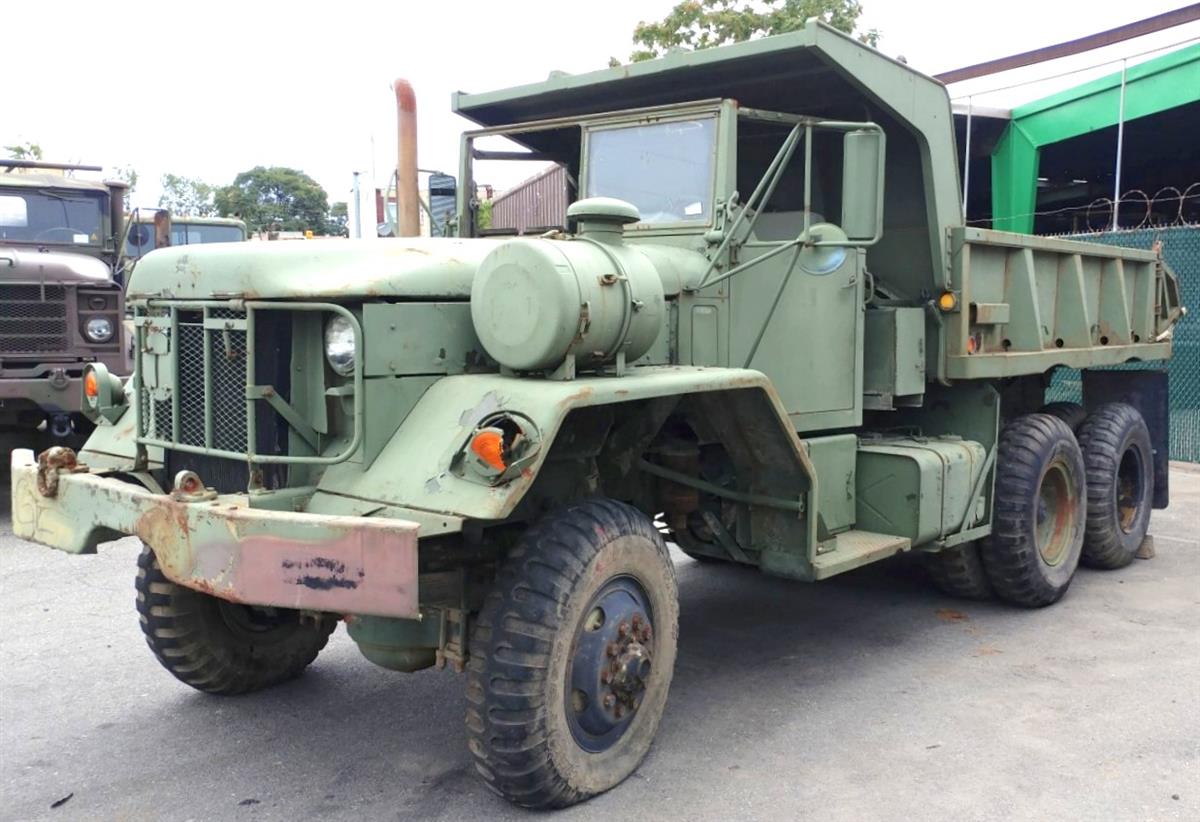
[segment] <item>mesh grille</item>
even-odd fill
[[[213,417],[213,429],[214,447],[226,450],[243,452],[248,451],[245,394],[246,370],[246,348],[244,331],[228,331],[228,351],[224,333],[214,333],[210,335],[210,351],[212,374],[212,390],[211,405]]]
[[[63,351],[69,348],[66,290],[64,286],[0,285],[0,353],[13,354],[32,354]]]
[[[204,446],[204,331],[202,325],[181,323],[178,331],[179,363],[177,390],[180,398],[180,442],[191,445]]]
[[[1163,258],[1179,278],[1182,302],[1193,310],[1175,325],[1173,355],[1168,364],[1170,419],[1170,459],[1200,463],[1200,311],[1195,310],[1200,306],[1200,226],[1176,227],[1100,233],[1074,236],[1070,239],[1134,248],[1150,249],[1157,239],[1163,242]],[[1056,370],[1047,398],[1052,401],[1081,401],[1082,384],[1078,370],[1061,368]],[[1162,368],[1161,361],[1114,366],[1121,369]]]

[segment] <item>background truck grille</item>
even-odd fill
[[[0,285],[0,354],[34,354],[66,351],[70,346],[67,316],[68,312],[66,288],[60,285]]]

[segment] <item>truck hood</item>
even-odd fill
[[[127,290],[131,298],[163,297],[182,299],[225,298],[256,299],[331,300],[398,297],[457,299],[469,298],[472,282],[480,262],[495,245],[494,239],[403,238],[360,240],[334,239],[283,241],[260,241],[180,246],[152,251],[136,265]]]
[[[11,282],[88,283],[105,284],[111,282],[111,273],[108,265],[98,258],[86,254],[61,251],[45,251],[0,244],[0,281]]]

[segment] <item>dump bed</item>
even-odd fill
[[[1177,280],[1156,252],[981,229],[959,227],[950,230],[949,290],[957,297],[957,310],[942,314],[945,379],[996,378],[1043,372],[1055,366],[1086,368],[1143,360],[1167,359],[1171,354],[1171,328],[1183,313]]]

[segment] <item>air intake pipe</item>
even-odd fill
[[[396,189],[397,221],[397,237],[414,237],[420,234],[420,212],[417,172],[417,131],[415,94],[410,82],[398,77],[393,85],[397,109],[397,178]]]

